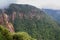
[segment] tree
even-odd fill
[[[11,34],[8,30],[8,29],[3,26],[0,25],[0,32],[4,40],[12,40]]]
[[[33,38],[28,34],[29,33],[24,32],[20,32],[13,34],[13,40],[37,40]]]

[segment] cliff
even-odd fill
[[[59,31],[60,33],[60,28],[56,22],[52,19],[50,19],[52,18],[45,13],[45,12],[38,8],[34,7],[35,6],[24,4],[26,5],[22,4],[12,4],[6,9],[4,9],[6,10],[1,12],[3,13],[0,13],[1,14],[0,19],[0,24],[7,26],[5,27],[8,28],[10,32],[12,32],[16,31],[17,32],[21,31],[22,32],[23,31],[29,33],[30,35],[38,40],[57,40],[55,39],[59,40],[60,39],[60,35]],[[13,25],[12,26],[12,24],[13,24]],[[13,26],[14,26],[14,27],[13,28]],[[14,30],[14,29],[15,29],[16,30]]]
[[[6,13],[10,16],[8,17],[12,20],[8,20],[13,23],[16,33],[17,32],[21,31],[28,32],[30,35],[38,40],[57,40],[55,39],[59,40],[59,38],[57,38],[59,35],[58,31],[59,32],[60,32],[60,28],[56,22],[52,19],[51,18],[50,16],[49,16],[43,11],[42,10],[31,5],[25,4],[26,5],[22,4],[11,4],[6,10],[7,12]],[[55,34],[58,33],[58,35]],[[55,36],[56,36],[56,37],[55,38]]]
[[[12,23],[9,22],[9,18],[7,17],[9,17],[5,12],[4,10],[0,12],[0,25],[4,25],[10,32],[14,32],[14,28],[12,24]]]

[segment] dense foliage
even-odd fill
[[[0,35],[1,39],[0,40],[2,39],[3,40],[12,40],[11,35],[11,33],[4,27],[0,25],[0,33],[1,37]]]
[[[37,40],[33,38],[30,37],[32,36],[30,36],[25,32],[19,32],[14,34],[13,35],[13,39],[16,40]]]
[[[60,27],[58,27],[54,21],[50,20],[48,19],[50,18],[46,19],[39,20],[33,19],[32,20],[26,19],[21,19],[23,20],[16,18],[18,19],[15,19],[14,25],[16,32],[19,31],[23,31],[27,32],[31,35],[33,36],[31,37],[34,37],[38,39],[39,40],[54,40],[58,39],[59,40],[60,39],[59,35],[60,36],[59,32],[60,32],[59,28],[60,29]]]
[[[0,27],[0,40],[37,40],[33,38],[28,34],[29,33],[24,32],[12,33],[9,32],[5,27],[1,26]]]
[[[55,21],[50,18],[46,13],[39,9],[33,6],[29,5],[24,5],[20,4],[22,5],[18,4],[20,5],[16,4],[11,4],[7,10],[7,14],[10,15],[12,15],[14,11],[15,13],[16,11],[16,18],[15,18],[13,23],[15,28],[16,33],[17,32],[21,31],[28,32],[30,35],[38,40],[60,40],[60,28]],[[24,16],[25,15],[22,19],[19,18],[23,16],[18,16],[21,12]],[[33,15],[35,15],[32,19],[28,18],[31,17]],[[33,13],[32,14],[32,15],[29,14]],[[25,16],[26,16],[26,17],[25,18]]]

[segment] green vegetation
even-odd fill
[[[50,20],[51,19],[47,17],[45,18],[40,20],[32,19],[33,20],[27,19],[18,19],[20,18],[15,19],[14,24],[15,30],[16,32],[23,31],[28,32],[30,35],[38,40],[58,40],[56,39],[60,40],[60,36],[59,38],[60,34],[60,28],[54,21]]]
[[[8,15],[12,15],[13,14],[13,12],[16,12],[16,18],[14,19],[13,23],[16,32],[22,32],[23,31],[29,33],[32,37],[36,38],[37,40],[60,40],[60,28],[55,21],[50,18],[51,17],[46,14],[46,13],[41,10],[40,9],[30,5],[22,5],[22,4],[11,4],[7,10],[7,13]],[[23,14],[23,17],[18,15],[22,13]],[[22,19],[19,18],[22,17]],[[32,16],[32,18],[30,18]],[[11,18],[12,19],[12,18]],[[10,20],[11,21],[11,20]],[[16,35],[17,35],[17,34]],[[19,34],[20,35],[20,34]],[[16,36],[17,37],[17,36]],[[19,36],[20,37],[20,36]]]
[[[2,36],[0,36],[2,40],[12,40],[11,35],[11,33],[4,27],[0,25],[0,35]]]
[[[32,36],[28,36],[30,35],[25,32],[19,32],[14,34],[13,35],[13,39],[20,40],[37,40],[33,38],[30,37]]]
[[[1,26],[0,27],[0,40],[35,40],[35,39],[31,37],[28,33],[24,32],[12,33],[9,32],[5,27]]]

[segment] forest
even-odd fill
[[[5,12],[1,11],[0,14],[4,14],[5,13],[8,16],[8,18],[5,18],[5,16],[4,17],[5,19],[3,21],[4,24],[2,26],[0,26],[0,40],[60,40],[60,27],[56,21],[54,21],[54,19],[51,18],[50,16],[45,13],[44,11],[31,5],[27,5],[27,4],[26,5],[23,5],[23,4],[12,4],[8,8],[4,10]],[[10,22],[11,23],[10,25],[12,24],[15,32],[12,33],[12,32],[10,32],[11,30],[8,30],[6,27],[8,27],[8,26],[5,26],[7,24],[7,21],[8,21],[8,23]],[[1,23],[1,22],[0,22]],[[5,23],[6,23],[6,24]]]

